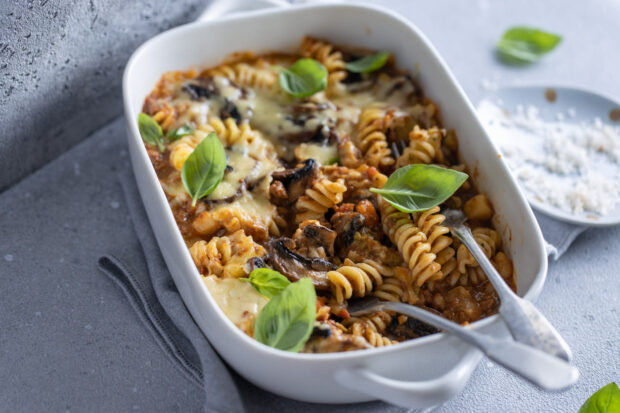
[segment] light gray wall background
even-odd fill
[[[201,394],[187,385],[164,357],[117,289],[95,271],[95,259],[103,252],[132,235],[114,171],[114,160],[125,156],[121,122],[99,129],[120,113],[120,75],[127,57],[139,43],[159,31],[195,17],[203,6],[200,0],[164,1],[0,1],[0,191],[64,151],[64,156],[0,196],[0,402],[0,410],[57,411],[193,411],[201,406]],[[376,2],[402,14],[420,27],[432,41],[474,103],[486,93],[483,84],[548,83],[577,85],[620,97],[620,2],[613,0],[568,1],[412,0],[381,0]],[[550,264],[549,277],[537,304],[571,344],[582,376],[580,382],[568,392],[552,394],[541,392],[484,360],[463,393],[438,410],[444,412],[576,411],[588,395],[607,382],[620,379],[620,297],[618,291],[620,227],[586,232],[559,262]],[[536,65],[523,68],[506,67],[497,63],[492,51],[494,43],[507,26],[527,23],[562,34],[565,38],[559,48]],[[49,347],[47,339],[63,342],[61,346]],[[85,143],[69,151],[65,150],[88,137]],[[85,205],[76,214],[75,205]]]

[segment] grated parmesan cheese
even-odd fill
[[[489,134],[501,149],[504,158],[524,189],[536,200],[573,214],[591,213],[601,215],[606,215],[613,211],[620,200],[620,127],[610,125],[597,118],[591,121],[578,123],[571,121],[577,114],[575,109],[569,108],[566,113],[557,113],[555,121],[543,120],[537,107],[518,105],[515,112],[510,113],[492,102],[485,100],[478,105],[478,114]]]

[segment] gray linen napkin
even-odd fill
[[[555,260],[558,260],[568,249],[578,235],[585,231],[589,227],[585,226],[575,225],[559,221],[547,216],[542,213],[535,211],[536,218],[540,226],[547,245],[547,254]]]
[[[144,257],[124,257],[123,251],[112,251],[99,259],[98,267],[120,287],[147,328],[151,332],[161,348],[190,380],[205,389],[205,412],[236,412],[267,411],[272,412],[287,411],[310,412],[328,407],[283,398],[262,390],[241,378],[221,360],[197,326],[185,306],[166,267],[142,204],[131,168],[127,163],[119,170],[118,175],[135,230],[143,250]],[[576,237],[587,228],[556,221],[537,213],[537,217],[547,242],[547,252],[557,260],[568,248]],[[355,412],[360,413],[380,410],[386,412],[402,412],[406,410],[379,402],[371,402],[352,406],[336,405],[329,406],[329,411]],[[128,263],[137,259],[145,259],[149,274],[134,273]]]

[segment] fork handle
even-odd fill
[[[381,309],[394,311],[411,316],[448,332],[479,348],[487,357],[504,367],[546,390],[559,390],[567,388],[576,382],[579,375],[578,370],[567,362],[535,348],[510,340],[499,340],[489,336],[481,334],[461,326],[453,322],[417,307],[395,302],[382,302]]]

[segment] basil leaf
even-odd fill
[[[280,68],[279,79],[280,86],[288,93],[299,98],[307,97],[325,89],[327,85],[327,77],[328,73],[326,68],[319,62],[309,57],[300,59],[287,69],[285,68]]]
[[[451,196],[468,178],[467,174],[453,170],[432,165],[420,164],[415,164],[400,168],[391,174],[383,188],[369,188],[373,192],[379,194],[389,203],[402,212],[412,213],[427,210],[443,202]]]
[[[144,141],[157,146],[162,153],[165,149],[162,140],[163,136],[163,132],[161,127],[153,118],[143,112],[138,115],[138,125],[141,136]]]
[[[617,384],[613,382],[611,382],[594,393],[582,406],[579,411],[579,413],[605,413],[620,412],[620,390]]]
[[[528,27],[514,27],[507,30],[503,35],[497,46],[498,55],[504,62],[512,64],[520,64],[531,63],[536,61],[545,54],[554,49],[563,38],[559,35]]]
[[[364,57],[355,61],[346,63],[346,68],[349,72],[358,73],[369,73],[378,70],[386,64],[389,57],[390,53],[386,51],[382,51]]]
[[[290,284],[290,281],[283,275],[277,271],[266,268],[256,268],[250,274],[249,278],[241,278],[239,279],[249,281],[258,292],[264,296],[270,299],[276,296]]]
[[[223,147],[215,133],[211,132],[194,150],[187,159],[183,165],[181,173],[182,181],[188,193],[193,199],[192,206],[195,206],[197,200],[204,197],[212,192],[217,186],[223,178],[226,166],[226,155]]]
[[[254,331],[255,338],[262,343],[281,350],[296,352],[300,350],[311,334],[316,317],[316,295],[314,287],[309,278],[303,278],[298,281],[287,286],[283,291],[268,302],[259,314],[255,322]]]
[[[195,131],[188,125],[184,125],[180,127],[168,132],[165,137],[171,141],[175,141],[185,136],[193,133]]]

